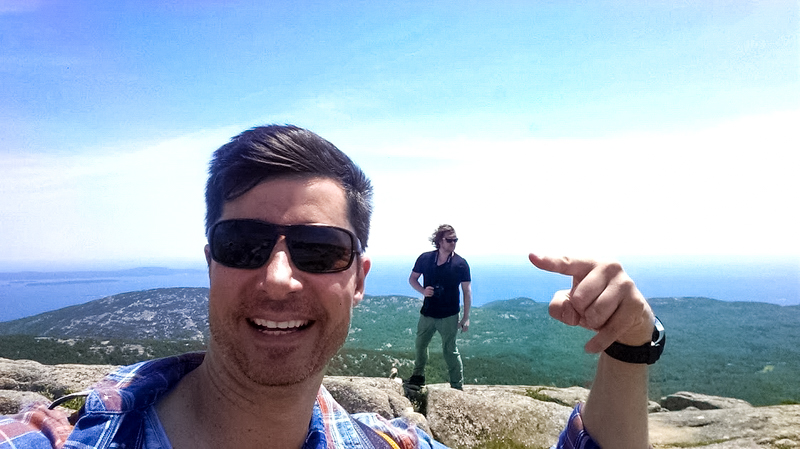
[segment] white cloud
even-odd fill
[[[400,149],[392,146],[384,151],[389,154],[428,155],[430,163],[402,171],[388,167],[370,173],[376,183],[377,201],[372,246],[372,252],[408,254],[427,248],[425,238],[439,222],[454,224],[462,238],[458,249],[465,254],[525,254],[528,250],[613,254],[800,254],[800,246],[796,232],[800,224],[796,205],[800,203],[800,185],[790,159],[800,143],[793,129],[800,116],[796,111],[768,116],[744,118],[705,130],[669,135],[644,134],[592,140],[457,141],[441,141]]]
[[[800,121],[800,113],[796,112],[744,118],[705,130],[669,135],[643,134],[591,140],[511,140],[424,138],[387,142],[370,140],[376,136],[343,129],[337,133],[345,148],[372,178],[377,191],[369,253],[375,256],[413,256],[430,248],[427,238],[437,224],[452,223],[460,233],[459,252],[472,257],[515,254],[522,258],[529,251],[583,255],[754,254],[800,254],[798,205],[800,201],[800,185],[792,155],[800,145],[793,126]],[[172,260],[202,260],[204,203],[203,194],[208,160],[213,150],[244,128],[228,127],[180,137],[133,151],[94,151],[79,155],[5,155],[0,164],[1,251],[4,260],[131,260],[149,263]]]
[[[0,0],[0,14],[32,12],[38,10],[41,6],[43,2],[40,0]]]
[[[57,260],[61,261],[150,260],[202,259],[204,206],[203,193],[208,161],[212,151],[233,134],[228,128],[184,136],[133,151],[92,151],[77,155],[10,155],[0,163],[0,169],[6,174],[0,181],[0,208],[8,212],[0,222],[0,233],[14,238],[3,239],[1,245],[5,260]]]

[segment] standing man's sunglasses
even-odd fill
[[[458,238],[445,238],[445,240],[449,243],[456,243],[458,242]]]
[[[283,235],[293,264],[299,270],[310,273],[333,273],[347,270],[351,265],[356,255],[362,252],[361,242],[348,230],[332,226],[320,225],[278,225],[258,220],[248,219],[232,219],[218,222],[211,227],[209,234],[209,242],[211,257],[220,264],[233,268],[246,269],[255,269],[263,266],[268,261],[279,236]]]

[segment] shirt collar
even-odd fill
[[[319,404],[319,400],[315,401],[311,419],[307,436],[302,449],[323,449],[327,448],[327,439],[325,433],[325,425],[323,415]]]

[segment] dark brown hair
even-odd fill
[[[429,241],[438,249],[440,246],[441,242],[445,235],[451,232],[455,232],[455,229],[450,225],[446,224],[442,224],[437,228],[429,238]]]
[[[350,222],[363,247],[367,246],[372,208],[373,189],[370,181],[361,169],[346,155],[331,143],[310,131],[293,126],[270,125],[250,129],[240,134],[214,152],[209,169],[209,176],[206,187],[206,234],[214,223],[220,219],[224,203],[235,199],[264,181],[281,177],[302,176],[329,178],[338,182],[345,191],[348,209],[347,214]]]

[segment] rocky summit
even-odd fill
[[[374,412],[388,418],[402,417],[415,423],[452,448],[464,449],[485,447],[546,448],[555,442],[574,405],[586,399],[589,391],[581,387],[561,388],[538,386],[511,386],[465,385],[463,391],[455,390],[444,384],[428,385],[409,399],[399,379],[329,376],[323,382],[338,401],[351,413]],[[690,392],[680,392],[650,404],[650,439],[654,448],[701,447],[708,449],[738,449],[751,448],[774,449],[800,448],[800,405],[787,405],[755,407],[742,400],[695,394]],[[51,401],[53,397],[85,389],[116,367],[93,365],[43,365],[34,361],[0,359],[0,414],[12,414],[35,401]]]

